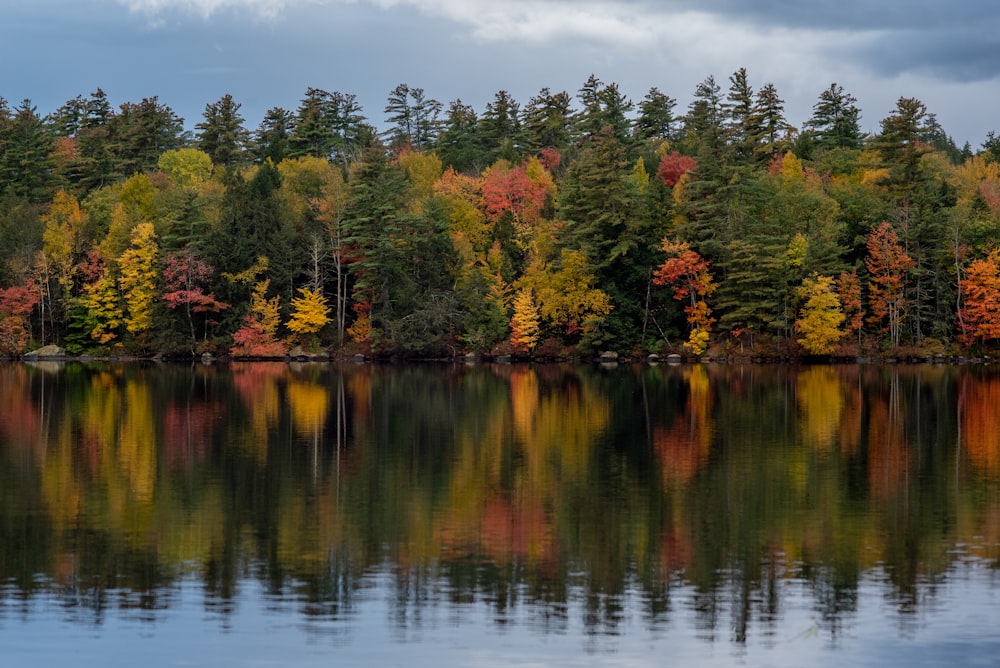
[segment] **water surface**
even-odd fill
[[[465,666],[994,665],[1000,652],[1000,371],[989,367],[553,366],[406,366],[249,364],[180,366],[0,364],[0,647],[4,666],[190,666],[346,665]]]

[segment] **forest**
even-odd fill
[[[54,343],[71,355],[144,355],[279,358],[295,352],[406,358],[473,354],[555,359],[611,351],[630,356],[672,352],[690,357],[988,355],[1000,342],[1000,140],[991,131],[980,148],[958,147],[919,98],[901,97],[875,133],[863,132],[857,99],[836,82],[819,92],[811,117],[793,127],[775,85],[755,87],[742,67],[722,85],[711,75],[697,86],[686,108],[654,86],[638,103],[592,75],[574,95],[545,88],[522,105],[503,89],[479,112],[459,99],[445,105],[406,83],[390,90],[381,119],[371,120],[352,94],[309,88],[295,111],[272,107],[253,131],[230,94],[208,105],[192,130],[157,96],[113,107],[102,90],[74,98],[45,116],[27,99],[15,107],[0,97],[0,355],[12,357]]]

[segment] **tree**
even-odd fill
[[[460,173],[477,169],[481,164],[483,151],[478,131],[478,118],[473,108],[465,104],[460,99],[452,102],[449,106],[437,141],[436,150],[444,166],[449,167]]]
[[[253,137],[253,150],[254,156],[259,163],[269,160],[278,165],[290,152],[290,139],[295,120],[294,113],[280,107],[273,107],[266,112]]]
[[[219,101],[207,105],[203,114],[203,121],[196,124],[198,147],[209,155],[213,164],[228,167],[242,162],[250,134],[243,125],[244,120],[239,111],[241,105],[235,102],[231,94],[226,93]]]
[[[495,95],[493,100],[488,103],[478,122],[478,133],[485,155],[485,164],[491,164],[500,158],[511,162],[518,162],[523,154],[524,148],[524,137],[520,117],[520,106],[506,90],[500,90]]]
[[[657,175],[663,180],[664,184],[671,188],[677,184],[685,174],[696,171],[698,164],[694,158],[673,151],[663,155],[660,160],[657,170]]]
[[[844,315],[845,335],[860,335],[864,317],[861,295],[861,284],[856,269],[840,273],[837,283],[837,290]]]
[[[170,107],[159,103],[158,98],[154,96],[137,103],[125,103],[121,105],[119,113],[110,120],[110,144],[117,168],[117,173],[127,177],[137,173],[153,171],[161,154],[165,151],[182,147],[183,143],[183,119],[177,116]]]
[[[44,227],[43,236],[43,252],[54,272],[61,289],[62,302],[67,302],[73,295],[80,262],[84,260],[87,237],[88,216],[75,197],[64,191],[58,191],[55,196],[46,213],[40,218]]]
[[[264,278],[255,284],[252,293],[250,305],[250,313],[244,317],[244,325],[233,336],[233,346],[229,352],[235,357],[281,357],[287,352],[287,347],[275,337],[280,323],[280,299],[277,295],[267,298],[270,280]],[[251,269],[251,274],[235,278],[241,279],[246,278],[252,281],[259,272],[254,270],[266,270],[266,258],[261,258],[256,267]]]
[[[135,227],[131,236],[131,246],[117,260],[121,272],[119,282],[127,309],[124,321],[127,331],[134,335],[144,334],[152,324],[153,307],[158,295],[157,284],[157,266],[158,250],[157,237],[152,223],[142,222]]]
[[[214,269],[192,249],[184,249],[170,253],[166,257],[163,272],[164,292],[162,297],[168,308],[173,309],[183,308],[188,322],[193,355],[197,342],[194,325],[194,314],[205,314],[205,325],[203,338],[207,339],[209,320],[207,313],[217,313],[230,307],[229,305],[216,299],[213,293],[207,290],[214,276]]]
[[[5,289],[0,289],[0,354],[7,355],[16,355],[26,352],[25,348],[31,339],[29,316],[39,301],[39,292],[33,284],[29,283],[24,285],[12,286]]]
[[[304,335],[315,334],[330,321],[328,304],[326,299],[321,293],[305,288],[299,288],[300,296],[292,300],[292,313],[287,325],[288,329],[297,334]]]
[[[771,83],[767,83],[758,91],[752,111],[752,125],[756,133],[752,138],[754,142],[756,154],[759,160],[766,160],[777,154],[783,152],[786,147],[785,135],[791,128],[784,116],[784,101],[779,97],[776,87]]]
[[[959,320],[964,334],[963,338],[966,343],[978,342],[983,343],[1000,339],[1000,249],[994,249],[986,257],[973,260],[967,268],[965,278],[960,280],[960,286],[962,297],[962,308],[959,314]]]
[[[820,147],[824,149],[832,149],[836,148],[855,149],[860,148],[864,140],[864,134],[860,128],[860,111],[856,105],[857,99],[852,95],[844,91],[843,87],[836,83],[832,83],[829,88],[821,93],[817,102],[813,107],[813,114],[805,126],[814,134]]]
[[[121,299],[113,266],[100,258],[100,254],[95,250],[91,252],[84,272],[88,279],[78,303],[81,309],[76,327],[100,345],[104,345],[116,339],[123,322],[123,315]]]
[[[639,104],[639,114],[634,123],[634,130],[639,139],[646,141],[656,139],[673,141],[678,133],[678,120],[674,114],[677,101],[653,87]]]
[[[587,344],[589,336],[597,332],[606,317],[614,309],[609,296],[596,285],[596,277],[583,252],[563,249],[554,268],[539,260],[531,265],[520,283],[531,286],[537,303],[539,316],[565,336],[580,337],[583,344]]]
[[[538,310],[531,288],[526,288],[519,291],[515,298],[513,306],[513,314],[510,322],[511,332],[510,342],[516,351],[531,353],[537,344],[540,328],[540,319]]]
[[[715,321],[704,299],[715,291],[716,285],[709,270],[710,263],[689,247],[688,243],[664,239],[660,248],[668,256],[655,272],[653,278],[654,284],[674,287],[674,299],[679,300],[689,299],[689,303],[684,309],[690,329],[689,339],[685,345],[694,355],[700,355],[706,350],[711,328]]]
[[[41,202],[50,196],[49,188],[52,182],[52,164],[51,156],[54,140],[30,100],[25,99],[14,111],[11,117],[0,123],[0,192],[27,199],[32,202]]]
[[[213,160],[209,154],[203,150],[191,148],[181,148],[167,151],[160,155],[157,164],[159,169],[165,173],[174,185],[183,190],[195,192],[207,181],[211,178]]]
[[[571,98],[565,91],[553,93],[547,88],[543,88],[536,96],[531,98],[524,108],[523,125],[527,148],[536,153],[548,147],[559,151],[565,150],[569,142],[570,130],[570,114]]]
[[[796,293],[804,302],[794,326],[799,335],[798,341],[809,354],[824,355],[832,353],[843,334],[840,328],[845,319],[838,296],[833,286],[833,277],[815,275],[804,280]]]
[[[899,345],[902,333],[902,323],[907,307],[905,292],[906,272],[916,265],[899,242],[898,236],[890,223],[884,222],[872,230],[867,243],[868,255],[864,261],[870,275],[869,287],[870,321],[879,328],[879,332],[888,333],[890,344],[895,347]]]

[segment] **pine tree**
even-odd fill
[[[226,94],[218,101],[207,105],[203,114],[204,120],[196,125],[198,147],[210,156],[213,164],[227,167],[243,162],[250,135],[243,125],[244,120],[239,111],[241,105],[235,102],[231,94]]]

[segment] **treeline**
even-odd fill
[[[348,353],[422,355],[470,352],[560,355],[613,349],[628,354],[681,350],[696,354],[865,354],[910,348],[928,354],[991,348],[1000,338],[1000,139],[990,133],[980,150],[958,148],[919,99],[901,97],[876,134],[863,133],[856,99],[836,83],[821,92],[809,120],[793,128],[773,84],[754,90],[743,68],[723,88],[711,76],[698,85],[686,109],[655,87],[635,104],[614,85],[590,77],[574,95],[544,89],[522,106],[503,90],[480,112],[457,100],[447,106],[402,83],[389,93],[380,132],[350,94],[309,89],[295,112],[273,107],[252,132],[231,95],[207,105],[193,132],[157,97],[113,108],[102,91],[73,99],[45,117],[27,100],[13,108],[0,97],[0,354],[16,354],[52,342],[72,353],[144,353],[282,356],[293,347]]]

